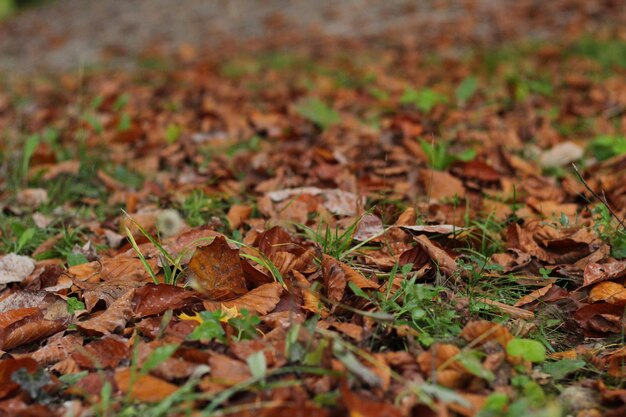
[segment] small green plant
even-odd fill
[[[83,310],[85,310],[85,304],[77,298],[75,297],[68,297],[67,301],[66,299],[67,305],[67,310],[69,314],[73,314],[78,311]]]
[[[30,136],[26,139],[22,153],[21,176],[22,186],[27,186],[28,182],[28,175],[29,171],[30,161],[35,151],[41,140],[40,136],[36,134]]]
[[[601,238],[609,243],[611,247],[611,255],[617,259],[622,259],[626,258],[626,229],[623,228],[613,216],[605,204],[598,204],[592,211],[595,221],[593,228],[600,237]]]
[[[165,137],[166,141],[168,144],[172,144],[178,140],[183,131],[181,126],[178,125],[173,123],[171,123],[167,125],[165,132]]]
[[[474,159],[476,155],[476,151],[472,149],[468,149],[460,153],[456,154],[451,153],[447,142],[445,141],[429,142],[421,138],[419,138],[420,145],[422,149],[427,156],[430,167],[436,170],[441,171],[445,170],[453,163],[457,161],[462,161],[466,162]]]
[[[188,224],[193,227],[199,226],[204,224],[213,216],[224,215],[225,206],[224,202],[217,197],[210,197],[200,190],[193,190],[194,191],[184,199],[180,207],[183,216]]]
[[[595,158],[602,161],[615,156],[626,154],[626,136],[607,135],[597,137],[590,142],[588,149]]]
[[[508,342],[506,348],[507,352],[510,356],[523,358],[525,360],[536,363],[545,361],[546,348],[540,342],[531,339],[515,338]]]
[[[301,116],[311,121],[324,130],[325,130],[341,122],[340,114],[317,98],[307,98],[295,106],[295,111]]]
[[[456,100],[459,106],[463,106],[473,97],[477,90],[478,86],[478,78],[471,76],[462,80],[458,86],[455,91]]]
[[[425,88],[418,90],[408,88],[400,98],[400,104],[413,105],[424,113],[429,113],[437,104],[444,104],[448,102],[448,100],[446,96],[430,88]]]

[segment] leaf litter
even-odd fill
[[[250,52],[260,65],[229,73],[223,64],[238,65],[237,57],[212,54],[170,69],[90,73],[79,80],[68,74],[0,86],[1,97],[22,97],[0,113],[0,126],[11,140],[1,145],[2,167],[20,181],[1,178],[0,277],[0,407],[33,415],[102,414],[193,415],[405,415],[511,416],[574,409],[578,415],[624,415],[626,396],[618,380],[625,375],[626,235],[622,222],[626,214],[626,155],[622,152],[626,127],[625,68],[612,63],[609,72],[600,58],[583,47],[586,38],[575,38],[562,44],[537,46],[504,59],[505,51],[479,51],[468,60],[432,61],[406,44],[387,49],[371,44],[352,44],[355,61],[344,59],[347,46],[332,38],[293,54],[284,67]],[[575,390],[586,393],[586,409],[571,405]],[[17,148],[18,135],[30,135],[31,152]],[[11,155],[33,154],[16,164]],[[77,107],[82,93],[87,106]]]

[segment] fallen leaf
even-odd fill
[[[583,277],[584,278],[583,287],[585,287],[603,281],[620,279],[621,278],[626,277],[626,261],[617,261],[605,264],[591,263],[585,267]]]
[[[9,283],[22,282],[34,271],[36,265],[34,260],[26,256],[18,255],[14,253],[10,253],[0,258],[0,289]]]
[[[338,302],[342,300],[347,284],[347,280],[345,272],[337,260],[325,254],[322,261],[323,281],[327,296],[331,301]]]
[[[499,324],[485,320],[472,320],[466,324],[461,333],[460,336],[467,341],[475,344],[481,346],[487,342],[492,341],[498,342],[502,347],[506,347],[509,341],[513,339],[513,337],[508,329]]]
[[[134,295],[132,299],[133,310],[136,316],[140,318],[160,314],[168,310],[179,310],[188,306],[200,300],[200,294],[196,292],[172,285],[162,284],[147,284],[134,290]]]
[[[145,402],[154,403],[162,401],[169,396],[178,390],[177,386],[151,375],[134,375],[129,368],[117,370],[115,374],[115,382],[122,393],[129,394],[131,399]]]
[[[240,227],[250,216],[252,212],[252,206],[236,205],[231,206],[227,214],[227,218],[229,221],[231,229],[234,230]]]
[[[76,327],[85,334],[92,336],[107,335],[124,328],[129,320],[133,317],[132,300],[134,296],[134,290],[130,290],[114,302],[105,310],[100,314],[81,322],[76,322]]]
[[[626,305],[626,288],[624,285],[609,281],[605,281],[599,283],[592,288],[589,295],[589,300],[592,304],[598,301],[604,301],[610,304],[621,306]]]
[[[245,294],[247,291],[245,280],[240,260],[238,249],[231,249],[226,241],[223,237],[216,237],[214,241],[208,246],[197,248],[188,265],[192,278],[193,286],[207,296],[210,300],[229,300]]]
[[[442,248],[428,239],[425,235],[420,235],[413,238],[417,243],[430,257],[437,265],[442,273],[447,276],[451,276],[455,271],[457,267],[456,261]]]
[[[221,302],[208,300],[203,301],[203,305],[207,310],[214,311],[218,309],[229,308],[236,308],[240,311],[245,309],[251,312],[255,312],[261,315],[265,315],[274,309],[280,300],[280,295],[284,289],[278,282],[268,284],[264,284],[256,288],[236,299]]]

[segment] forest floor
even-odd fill
[[[622,416],[626,414],[626,318],[626,33],[620,28],[587,33],[597,14],[578,21],[560,41],[520,40],[510,31],[501,44],[467,45],[446,55],[456,40],[439,35],[429,41],[383,35],[358,40],[326,35],[304,43],[275,42],[235,52],[185,44],[171,54],[151,52],[130,69],[101,66],[45,75],[0,77],[0,416],[387,416]]]

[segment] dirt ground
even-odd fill
[[[489,44],[507,39],[532,38],[560,38],[574,32],[592,32],[623,24],[626,20],[626,9],[620,0],[562,0],[545,2],[540,0],[471,0],[462,1],[434,0],[415,1],[405,0],[345,0],[340,2],[329,0],[234,0],[216,1],[194,0],[106,0],[57,0],[24,11],[0,24],[0,70],[23,73],[43,71],[70,70],[105,62],[117,66],[133,66],[136,57],[149,51],[158,51],[166,54],[179,53],[182,45],[188,51],[190,46],[196,51],[206,48],[231,50],[256,44],[284,45],[292,42],[299,43],[326,36],[352,37],[391,34],[397,39],[420,47],[444,49],[453,52],[468,44]]]

